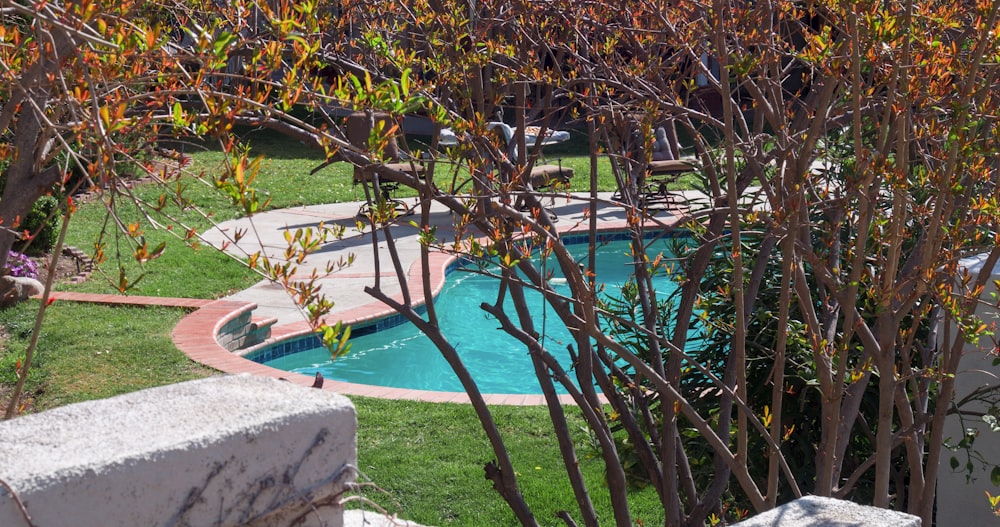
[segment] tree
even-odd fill
[[[473,187],[461,195],[430,180],[396,179],[418,190],[424,202],[441,201],[488,239],[456,246],[466,256],[499,260],[498,298],[482,305],[531,352],[544,392],[551,397],[553,379],[574,395],[601,446],[618,525],[629,525],[625,475],[614,443],[615,430],[627,434],[661,496],[669,525],[699,524],[721,511],[724,497],[760,511],[801,492],[857,498],[919,514],[930,523],[943,422],[962,344],[987,329],[971,315],[985,277],[956,279],[960,256],[990,252],[989,269],[996,258],[995,110],[997,6],[991,3],[685,2],[630,2],[626,11],[602,2],[411,3],[403,7],[354,5],[360,42],[356,60],[372,71],[397,72],[421,62],[432,81],[417,86],[448,110],[446,123],[467,138],[457,163],[469,168]],[[532,159],[508,159],[489,149],[482,126],[499,106],[523,129],[527,112],[527,86],[538,92],[530,110],[543,124],[575,110],[587,121],[593,152],[603,147],[614,162],[624,205],[632,212],[639,322],[631,324],[604,309],[592,278],[593,261],[582,272],[555,237],[553,221],[524,181]],[[681,264],[686,281],[665,324],[649,275],[660,260],[642,251],[645,231],[670,229],[648,218],[641,199],[653,126],[673,127],[698,160],[709,204],[686,218],[701,244]],[[799,416],[789,405],[785,376],[805,366],[788,361],[788,339],[803,338],[815,384],[804,387],[820,402],[818,420],[810,430],[815,473],[797,479],[781,455]],[[730,262],[732,273],[721,297],[734,305],[730,318],[708,322],[730,328],[728,356],[720,372],[704,361],[688,335],[704,291],[702,280],[721,252]],[[573,373],[551,359],[522,301],[525,288],[538,290],[575,336]],[[749,320],[767,308],[775,330],[765,355],[772,363],[769,401],[748,399]],[[585,524],[596,525],[559,405],[551,398],[550,409]],[[466,378],[431,309],[424,318],[410,305],[391,302],[376,286],[370,292],[406,314],[438,343],[475,399],[474,380]],[[534,521],[515,489],[516,479],[502,460],[486,472],[526,525]],[[715,466],[706,482],[691,474],[689,429],[711,445]],[[540,255],[559,264],[573,294],[558,295],[536,264]],[[631,327],[643,354],[607,337],[606,326]],[[683,387],[692,379],[713,384],[717,396],[706,405]],[[777,307],[760,305],[767,272],[777,277]],[[765,444],[770,466],[752,473],[752,447]],[[497,453],[503,449],[483,404],[476,405]],[[959,335],[932,322],[935,308],[959,325]],[[455,245],[427,234],[427,246],[455,250]],[[608,399],[613,411],[604,416],[594,386]],[[865,456],[847,455],[848,446],[861,440]],[[589,197],[574,196],[599,206],[592,178]],[[874,407],[861,406],[866,394],[877,398]],[[514,311],[506,311],[501,300],[515,298]],[[512,204],[527,202],[526,214]]]
[[[166,203],[186,207],[180,171],[170,170],[152,154],[171,156],[183,170],[184,158],[169,150],[171,146],[216,139],[230,156],[224,171],[202,177],[228,195],[244,214],[251,214],[267,204],[253,187],[256,163],[232,134],[236,125],[272,127],[331,152],[345,143],[322,133],[330,121],[307,125],[292,113],[303,103],[317,108],[330,102],[316,59],[322,47],[320,28],[330,14],[315,3],[115,2],[98,1],[33,3],[11,0],[0,3],[0,15],[4,20],[0,50],[0,158],[3,186],[0,206],[0,269],[17,237],[35,235],[23,231],[22,222],[36,200],[47,194],[59,197],[67,222],[72,209],[71,195],[81,187],[98,189],[108,212],[107,229],[95,243],[94,258],[99,264],[107,259],[106,248],[112,236],[120,238],[140,265],[157,257],[165,246],[149,247],[137,223],[123,220],[117,213],[120,203],[131,203],[150,225],[176,227],[172,232],[194,242],[198,233],[168,215]],[[310,304],[309,317],[337,351],[345,346],[339,328],[320,321],[331,304],[310,281],[293,280],[295,260],[279,264],[256,258],[261,273],[286,286],[303,305]],[[144,174],[163,187],[163,194],[156,203],[141,202],[128,191],[127,180]],[[120,262],[112,285],[124,294],[142,277],[131,275]],[[328,233],[296,239],[294,250],[309,250]],[[20,375],[22,383],[32,360],[30,349]]]
[[[322,130],[329,122],[310,127],[291,114],[296,105],[307,104],[317,108],[332,101],[319,75],[320,29],[331,13],[317,4],[259,3],[83,2],[34,4],[7,0],[2,6],[4,44],[0,52],[3,80],[0,117],[4,193],[0,202],[0,265],[15,238],[24,234],[16,230],[36,199],[45,194],[68,195],[82,187],[106,190],[109,204],[123,181],[139,173],[168,184],[175,174],[150,161],[152,152],[185,142],[216,138],[234,158],[229,172],[215,178],[215,185],[232,196],[249,215],[262,205],[241,171],[250,165],[231,133],[236,125],[271,126],[320,148],[336,149],[340,144],[323,140]],[[155,252],[136,241],[136,256],[146,260]],[[148,215],[158,211],[156,203],[144,207]]]
[[[585,525],[598,524],[554,384],[571,393],[599,445],[617,525],[631,525],[621,444],[634,449],[643,477],[656,487],[670,526],[734,519],[742,507],[760,511],[803,492],[848,497],[918,513],[930,523],[941,431],[962,344],[987,330],[972,314],[986,277],[958,277],[958,257],[987,251],[987,269],[996,261],[997,4],[993,3],[769,2],[571,2],[418,0],[404,4],[343,1],[333,11],[317,3],[193,5],[186,11],[157,3],[148,18],[132,16],[139,4],[4,5],[6,43],[1,60],[10,89],[2,94],[7,188],[51,190],[74,165],[96,183],[114,181],[121,159],[143,166],[138,153],[154,137],[218,136],[234,158],[214,183],[249,215],[263,206],[252,186],[253,164],[228,133],[239,123],[275,128],[325,150],[329,162],[346,161],[373,173],[369,185],[389,182],[414,188],[421,199],[414,222],[424,229],[423,262],[433,249],[498,263],[496,296],[482,306],[530,352]],[[595,259],[578,262],[559,240],[544,198],[563,196],[598,206],[624,207],[628,213],[636,273],[630,296],[637,318],[624,318],[601,292]],[[373,191],[368,219],[372,236],[390,247],[389,262],[403,288],[402,302],[391,299],[379,281],[368,291],[417,324],[440,348],[467,389],[497,457],[485,473],[525,526],[536,523],[488,409],[439,324],[432,304],[420,315],[393,250],[395,212]],[[698,162],[706,203],[691,207],[679,224],[659,221],[643,200],[654,127],[660,126]],[[583,194],[535,189],[530,173],[539,153],[523,133],[529,122],[545,129],[575,119],[586,125],[592,163]],[[399,119],[417,112],[454,131],[460,145],[447,149],[432,140],[427,178],[379,162],[399,130]],[[646,235],[687,228],[699,243],[678,265],[683,274],[680,294],[665,305],[650,281],[665,261],[646,252]],[[573,336],[574,364],[561,364],[550,354],[525,301],[526,290],[537,290]],[[706,322],[728,331],[725,361],[706,360],[703,345],[688,336],[709,297],[733,308]],[[373,123],[366,147],[351,146],[330,107],[366,112]],[[266,275],[297,290],[303,302],[328,303],[306,284],[292,284],[290,268],[254,259]],[[445,204],[457,217],[455,239],[440,239],[429,223],[430,203]],[[620,200],[602,200],[596,191],[599,153],[611,158]],[[794,475],[785,457],[791,437],[811,452],[814,474]],[[516,151],[494,141],[488,124],[500,111],[517,127]],[[14,226],[28,198],[0,197],[0,221]],[[573,294],[559,294],[539,267],[541,259],[559,267]],[[769,363],[766,401],[748,373],[748,360]],[[790,404],[803,391],[820,403],[815,421]],[[815,373],[796,394],[785,387],[804,368]],[[774,335],[755,340],[753,320],[769,321]],[[135,239],[135,256],[148,259],[157,252]],[[706,279],[726,277],[729,286],[707,292]],[[959,328],[932,323],[935,310]],[[10,231],[0,239],[0,255],[9,250]],[[168,26],[188,37],[171,42]],[[296,117],[310,109],[319,124]],[[414,284],[431,297],[431,283]],[[322,308],[310,312],[319,325]],[[753,461],[764,452],[768,466]]]

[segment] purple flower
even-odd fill
[[[22,253],[12,251],[8,253],[8,258],[2,274],[14,277],[25,277],[34,279],[38,279],[38,267],[37,263]]]

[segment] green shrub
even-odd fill
[[[57,227],[61,216],[58,212],[58,200],[51,196],[42,196],[34,205],[31,211],[20,225],[19,230],[23,232],[27,232],[29,236],[15,243],[14,250],[32,256],[36,256],[47,253],[55,245],[57,234]]]

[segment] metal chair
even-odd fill
[[[376,199],[392,205],[396,212],[403,214],[412,214],[412,209],[403,201],[392,196],[392,192],[398,189],[398,183],[390,181],[382,181],[377,176],[377,166],[381,166],[397,172],[408,173],[416,177],[424,177],[424,166],[416,161],[404,161],[396,138],[397,130],[396,125],[387,114],[381,113],[354,112],[347,117],[346,128],[347,139],[354,146],[365,152],[369,151],[369,143],[374,128],[382,134],[389,134],[385,139],[384,159],[391,161],[375,165],[354,167],[353,183],[364,185],[367,201],[358,211],[358,216],[370,216],[372,212],[370,208],[371,196],[368,190],[370,184]]]

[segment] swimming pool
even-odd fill
[[[326,378],[361,384],[401,388],[453,392],[464,391],[453,371],[434,345],[409,322],[397,325],[352,337],[350,353],[333,361],[325,348],[315,347],[260,362],[275,368],[310,375],[318,371]],[[523,345],[499,329],[499,323],[479,307],[481,303],[495,301],[498,281],[493,278],[461,270],[456,270],[448,274],[445,285],[435,302],[443,333],[455,347],[483,393],[510,394],[538,394],[540,390],[527,350]],[[598,278],[612,292],[629,278],[631,270],[630,244],[620,236],[612,236],[598,246]],[[550,308],[545,307],[540,293],[528,292],[536,329],[543,334],[546,347],[569,371],[571,362],[565,346],[574,341]],[[575,255],[582,260],[587,250],[586,237],[579,237],[576,244],[573,239],[563,239]],[[676,289],[676,284],[666,277],[655,279],[659,299]],[[670,242],[666,238],[653,241],[648,254],[670,254]],[[569,294],[569,287],[561,284],[560,275],[554,274],[552,284]]]

